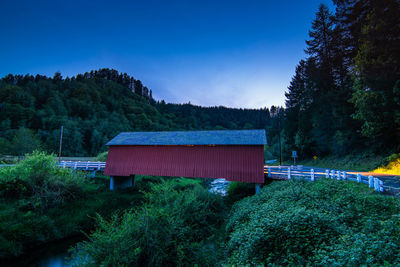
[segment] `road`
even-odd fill
[[[400,176],[394,175],[385,174],[381,174],[369,172],[360,172],[361,175],[367,176],[371,175],[380,179],[384,182],[385,186],[387,186],[391,187],[395,194],[400,194]]]

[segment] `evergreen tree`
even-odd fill
[[[372,139],[375,144],[389,148],[395,144],[395,148],[399,149],[400,136],[399,133],[400,124],[396,116],[400,111],[400,106],[395,100],[399,93],[396,87],[400,80],[400,2],[395,0],[387,0],[383,1],[365,1],[364,6],[365,12],[357,18],[362,24],[359,42],[359,46],[355,60],[355,69],[354,74],[355,78],[354,91],[352,102],[354,103],[356,110],[354,117],[362,122],[362,134]]]

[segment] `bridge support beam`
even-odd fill
[[[135,175],[130,175],[132,176],[110,176],[110,190],[121,189],[128,188],[134,186],[135,182]]]
[[[110,176],[110,190],[114,190],[114,177],[112,176]]]
[[[90,175],[90,178],[95,178],[96,172],[96,170],[93,170]]]
[[[259,193],[261,190],[261,184],[255,184],[255,194],[259,194]]]

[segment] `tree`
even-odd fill
[[[288,92],[284,94],[287,98],[286,103],[284,128],[285,132],[285,141],[286,151],[297,150],[303,155],[310,156],[313,150],[311,133],[312,129],[312,117],[314,98],[314,91],[315,89],[310,69],[314,68],[315,64],[311,58],[306,61],[302,59],[296,68],[296,72],[288,88]]]
[[[134,92],[139,95],[142,96],[143,92],[143,85],[141,81],[139,80],[135,80],[134,83]]]
[[[351,115],[354,111],[353,105],[349,103],[352,93],[352,80],[345,61],[345,43],[340,29],[337,25],[337,19],[325,5],[320,5],[309,34],[310,39],[306,41],[307,46],[305,50],[309,57],[299,63],[294,76],[286,94],[286,117],[287,123],[285,124],[286,144],[290,149],[298,149],[309,157],[313,154],[323,155],[332,154],[346,154],[358,140],[357,128],[358,124],[352,119]]]
[[[22,127],[17,130],[11,142],[12,152],[15,155],[22,156],[28,153],[30,153],[41,148],[41,144],[39,139],[37,136],[32,130],[25,128]]]
[[[400,5],[399,1],[393,0],[388,0],[379,2],[371,1],[365,1],[363,6],[364,13],[358,13],[357,19],[363,23],[359,33],[360,37],[359,45],[355,61],[355,69],[354,73],[355,79],[354,92],[352,100],[356,109],[354,117],[362,122],[362,132],[364,136],[368,137],[381,147],[391,148],[395,143],[398,150],[400,148],[400,137],[398,133],[400,126],[399,122],[395,119],[395,115],[400,111],[400,106],[395,102],[397,92],[396,85],[400,78],[400,18],[398,15],[400,12]]]
[[[60,72],[55,72],[54,76],[53,77],[53,81],[55,82],[59,82],[63,80],[63,78]]]

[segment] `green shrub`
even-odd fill
[[[153,183],[154,184],[160,183],[164,181],[165,180],[160,177],[152,176],[136,176],[135,179],[135,185],[140,191],[147,192],[151,191]]]
[[[228,240],[226,245],[228,258],[226,263],[234,265],[347,265],[368,265],[399,264],[398,258],[400,243],[400,225],[397,221],[400,210],[400,204],[398,199],[377,194],[363,185],[351,182],[344,182],[333,180],[324,180],[313,183],[300,181],[275,182],[263,188],[260,194],[243,199],[234,205],[226,225]]]
[[[382,160],[380,166],[385,166],[392,162],[393,162],[399,159],[400,157],[400,153],[394,153],[387,157]]]
[[[226,199],[227,203],[233,203],[245,197],[250,196],[255,194],[255,185],[251,183],[231,182],[228,187],[227,192]]]
[[[68,169],[63,169],[56,166],[57,163],[55,157],[51,155],[47,155],[43,152],[36,152],[31,154],[27,154],[24,160],[15,166],[3,168],[0,169],[0,197],[8,199],[23,199],[30,203],[30,208],[33,209],[43,210],[53,206],[61,204],[72,199],[80,198],[83,193],[83,184],[86,182],[83,176]]]
[[[27,156],[25,160],[15,167],[0,168],[0,258],[19,255],[35,246],[55,240],[79,234],[83,231],[88,231],[94,228],[95,222],[94,218],[98,212],[107,219],[117,210],[129,208],[142,204],[143,195],[134,188],[129,190],[111,191],[105,186],[93,183],[91,179],[87,179],[79,173],[56,167],[56,162],[53,156],[46,155],[42,153],[36,152]]]
[[[108,151],[104,151],[106,152],[103,152],[97,155],[95,159],[95,161],[106,162],[108,154]]]
[[[331,245],[324,244],[317,252],[313,261],[321,263],[319,265],[340,266],[361,266],[365,265],[374,266],[400,266],[400,226],[399,217],[397,216],[386,221],[373,220],[369,220],[364,223],[358,231],[354,231],[350,234],[343,234],[339,240]]]
[[[240,226],[230,235],[230,239],[228,247],[231,262],[239,265],[252,264],[257,265],[261,263],[272,263],[282,265],[294,264],[298,265],[302,265],[306,263],[309,256],[313,255],[314,250],[340,233],[340,226],[336,220],[328,215],[314,210],[308,210],[304,208],[289,208],[275,213],[267,212],[265,215],[252,217],[244,226]],[[273,208],[267,205],[262,207],[262,212]]]
[[[137,210],[131,210],[119,215],[115,215],[109,222],[98,216],[98,227],[89,237],[89,241],[78,244],[73,253],[73,263],[78,259],[85,259],[81,265],[98,266],[185,266],[199,263],[206,266],[216,264],[209,255],[214,254],[212,243],[213,232],[222,221],[223,203],[220,197],[208,192],[200,186],[193,185],[183,188],[172,181],[165,181],[161,183],[153,184],[150,192],[145,193],[146,204]]]

